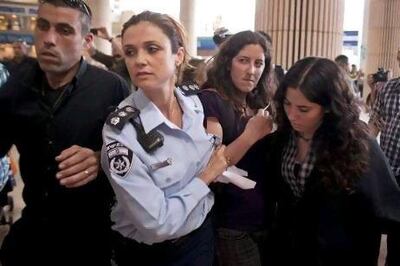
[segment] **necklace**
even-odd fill
[[[297,133],[296,135],[301,139],[305,141],[305,142],[309,142],[312,140],[312,136],[311,138],[307,138],[302,135],[303,134]]]

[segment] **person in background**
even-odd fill
[[[277,212],[276,265],[316,265],[325,266],[376,265],[379,254],[381,233],[397,230],[400,224],[400,191],[385,157],[376,141],[369,136],[367,125],[359,119],[359,109],[343,73],[335,62],[323,58],[309,57],[298,61],[290,68],[275,95],[278,130],[269,136],[270,149],[266,151],[267,155],[267,170],[276,178]]]
[[[209,213],[214,203],[214,197],[208,186],[227,168],[227,160],[224,155],[224,147],[219,145],[216,137],[206,133],[203,123],[204,117],[202,105],[196,95],[188,95],[175,86],[186,64],[187,59],[185,35],[182,26],[168,15],[146,11],[132,17],[124,24],[122,32],[122,45],[126,64],[133,81],[138,90],[122,102],[119,107],[109,118],[103,130],[102,166],[108,176],[116,195],[117,202],[112,212],[113,228],[115,232],[115,258],[119,266],[134,265],[138,262],[147,266],[174,266],[179,265],[212,266],[214,254],[214,238],[213,229]]]
[[[204,83],[203,76],[200,72],[200,68],[201,69],[205,66],[205,62],[204,59],[196,58],[191,58],[188,62],[188,67],[187,65],[183,71],[181,84],[182,83],[192,83],[197,85],[198,86]]]
[[[368,109],[368,111],[370,111],[372,107],[373,107],[377,97],[379,91],[384,87],[388,80],[387,73],[386,73],[382,71],[378,71],[378,72],[373,74],[369,74],[367,77],[367,83],[370,88],[370,92],[367,97],[366,100],[366,105]]]
[[[112,54],[110,55],[105,54],[96,49],[94,45],[91,45],[89,50],[89,54],[96,60],[104,64],[107,68],[111,69],[115,63],[119,60],[123,59],[123,53],[121,45],[121,35],[117,35],[116,37],[112,37],[108,32],[108,30],[104,27],[101,27],[97,28],[92,28],[91,31],[94,35],[95,36],[101,39],[103,39],[109,42],[110,42],[112,50]]]
[[[218,48],[232,35],[227,28],[223,27],[219,27],[221,28],[217,28],[214,32],[214,34],[212,38],[215,44]]]
[[[375,138],[380,132],[380,145],[387,158],[395,176],[398,185],[400,182],[400,77],[389,80],[381,89],[376,92],[376,98],[372,106],[369,124],[371,133]],[[388,233],[387,238],[387,253],[386,266],[391,266],[400,265],[400,255],[399,251],[400,243],[400,229],[395,232]],[[397,53],[397,60],[400,67],[400,48]],[[400,201],[398,200],[396,205],[400,206]],[[386,71],[386,78],[388,77],[388,73]],[[375,75],[375,78],[382,75]]]
[[[358,71],[358,73],[356,82],[358,89],[358,90],[360,93],[360,97],[363,97],[364,93],[364,82],[365,74],[361,68]]]
[[[349,64],[349,60],[347,56],[345,55],[340,55],[336,57],[334,61],[335,61],[344,73],[344,75],[346,79],[353,94],[360,100],[360,94],[353,79],[351,78],[351,74]]]
[[[17,41],[12,44],[14,55],[14,56],[11,60],[7,61],[4,62],[4,64],[10,74],[10,75],[14,75],[15,72],[17,72],[18,68],[23,68],[23,65],[28,64],[28,65],[35,62],[36,60],[28,55],[28,48],[26,42],[25,42],[21,40]]]
[[[223,44],[215,57],[207,74],[208,78],[199,94],[205,110],[207,131],[221,137],[223,144],[227,146],[225,150],[225,156],[229,158],[229,163],[248,172],[248,177],[257,182],[255,189],[244,190],[232,184],[215,184],[216,200],[217,255],[219,265],[233,266],[238,265],[268,265],[265,250],[267,250],[269,228],[272,222],[274,209],[273,205],[264,189],[267,176],[258,166],[257,162],[263,153],[262,142],[257,142],[272,130],[272,120],[263,110],[271,100],[268,94],[267,81],[266,77],[271,73],[271,51],[263,36],[257,32],[243,31],[233,35]]]
[[[357,66],[354,64],[352,64],[351,67],[349,74],[350,74],[350,78],[354,80],[358,80],[357,79],[359,73],[357,69]]]
[[[24,184],[22,196],[26,205],[19,220],[13,224],[3,242],[0,253],[0,258],[2,266],[28,265],[111,265],[111,253],[110,236],[111,232],[110,209],[113,198],[112,190],[105,175],[100,169],[101,130],[112,106],[116,105],[128,95],[128,85],[120,78],[114,74],[87,64],[82,58],[82,52],[93,39],[93,35],[89,32],[92,14],[89,7],[82,0],[39,0],[35,38],[38,61],[31,64],[26,64],[15,73],[0,90],[0,117],[7,129],[0,131],[0,157],[6,154],[14,143],[20,154],[20,171]]]
[[[110,56],[96,49],[94,43],[90,44],[87,50],[90,57],[95,60],[105,65],[107,69],[116,73],[126,80],[128,84],[132,84],[126,65],[124,61],[121,41],[121,36],[119,35],[113,37],[109,34],[108,30],[104,27],[97,28],[92,28],[91,31],[96,37],[109,41],[111,43],[112,53]]]
[[[201,87],[207,79],[207,73],[214,59],[214,56],[213,56],[203,61],[205,62],[199,64],[194,75],[196,79],[196,83]],[[232,35],[227,28],[223,27],[220,27],[215,30],[212,38],[214,43],[215,43],[217,50],[218,50],[221,45]]]

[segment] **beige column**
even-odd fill
[[[196,56],[197,54],[197,36],[195,30],[195,10],[196,0],[180,0],[180,21],[185,28],[186,34],[187,34],[188,46],[188,53],[192,56]]]
[[[343,26],[344,14],[344,0],[256,0],[255,30],[262,30],[271,35],[273,42],[273,63],[282,65],[286,70],[298,60],[307,56],[318,56],[333,59],[341,53],[342,47]]]
[[[400,76],[400,71],[398,63],[396,59],[398,50],[400,47],[400,0],[366,0],[365,5],[366,11],[365,9],[364,32],[365,38],[362,39],[366,42],[362,45],[365,47],[365,61],[362,62],[362,67],[366,74],[375,73],[379,67],[383,67],[386,69],[392,69],[394,78]]]
[[[112,31],[111,8],[109,0],[86,0],[91,9],[92,13],[92,28],[98,27],[102,27],[103,26],[107,28],[111,35]],[[111,46],[109,42],[105,40],[96,37],[94,38],[95,44],[97,49],[108,54],[111,54]]]

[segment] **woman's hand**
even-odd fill
[[[226,146],[222,145],[220,147],[216,148],[216,149],[213,153],[206,167],[202,173],[199,178],[204,181],[207,185],[214,181],[215,179],[225,171],[228,166],[228,163],[229,159],[224,155],[225,151],[225,147]]]
[[[257,114],[250,118],[247,124],[243,133],[251,144],[253,144],[268,134],[271,133],[273,126],[273,122],[272,118],[269,114],[268,111],[264,111],[263,109],[259,109],[257,113]]]

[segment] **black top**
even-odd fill
[[[277,256],[277,265],[337,266],[358,265],[369,266],[376,265],[379,252],[381,233],[399,229],[400,221],[400,191],[389,168],[387,161],[375,140],[370,140],[370,157],[368,168],[352,191],[342,190],[337,189],[333,191],[325,186],[316,164],[306,182],[304,193],[299,200],[295,197],[289,185],[281,175],[282,153],[284,146],[288,139],[284,134],[277,132],[267,137],[270,147],[266,162],[269,167],[270,172],[276,179],[275,191],[277,195],[278,203],[277,237],[275,243],[276,250],[272,253]]]
[[[22,217],[28,217],[44,222],[65,224],[71,227],[78,224],[82,228],[101,225],[103,221],[108,221],[108,213],[112,194],[106,176],[102,173],[93,181],[81,187],[69,189],[61,186],[55,176],[58,169],[55,159],[63,150],[75,145],[89,148],[95,151],[100,151],[102,144],[102,128],[109,112],[113,110],[112,106],[116,106],[128,95],[128,85],[116,75],[87,64],[82,60],[79,71],[71,83],[64,87],[62,93],[52,100],[45,88],[44,74],[36,62],[19,69],[19,72],[12,76],[0,91],[0,116],[3,126],[0,132],[0,158],[8,151],[12,144],[15,144],[20,154],[20,165],[21,175],[24,182],[23,198],[26,204]]]
[[[215,184],[216,202],[215,200],[217,222],[218,226],[235,230],[252,231],[264,229],[272,222],[273,204],[269,197],[270,193],[265,190],[272,187],[264,184],[268,182],[265,166],[262,162],[265,152],[264,140],[260,140],[252,147],[236,165],[238,168],[248,171],[248,178],[257,182],[255,189],[245,190],[241,189],[231,184],[225,184],[219,183]],[[234,110],[233,105],[228,101],[224,99],[214,90],[203,90],[199,92],[199,97],[203,104],[204,108],[205,117],[213,117],[217,118],[223,129],[223,137],[222,144],[228,145],[241,135],[244,130],[249,118],[246,118]]]

